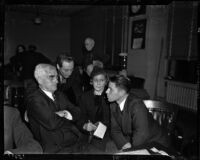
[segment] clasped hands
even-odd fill
[[[98,122],[94,124],[91,122],[89,120],[87,124],[86,122],[83,126],[83,129],[89,132],[94,131],[95,131],[97,127],[99,122]]]
[[[69,120],[72,120],[73,118],[70,112],[66,110],[62,110],[62,111],[55,112],[58,116],[63,117]]]

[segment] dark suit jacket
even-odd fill
[[[159,124],[154,120],[152,116],[148,111],[143,102],[132,95],[129,95],[126,100],[123,112],[122,113],[119,107],[115,102],[111,106],[111,136],[114,141],[119,149],[128,142],[130,142],[134,148],[151,142],[156,142],[161,144],[167,147],[167,136],[162,128],[160,128]]]
[[[58,90],[62,92],[67,96],[71,103],[75,104],[76,105],[78,104],[78,100],[79,101],[83,91],[82,90],[82,85],[81,76],[78,68],[76,66],[70,77],[66,79],[66,83],[61,83],[59,77],[58,80]]]
[[[106,142],[107,142],[109,138],[110,120],[110,109],[109,104],[106,96],[104,92],[101,96],[95,97],[93,88],[92,90],[85,92],[82,96],[80,102],[81,114],[81,118],[79,122],[79,126],[82,131],[86,134],[88,134],[88,132],[83,130],[83,127],[84,123],[87,123],[89,119],[92,123],[95,123],[99,121],[103,123],[103,124],[107,126],[107,130],[105,135],[104,136],[103,141],[102,139],[98,139],[95,137],[92,138],[91,144],[97,148],[103,151],[105,151],[106,146]],[[102,114],[97,114],[101,111]]]
[[[19,112],[16,108],[5,106],[4,107],[4,151],[10,151],[15,154],[23,154],[27,153],[31,154],[36,153],[42,153],[42,148],[39,143],[35,140],[34,141],[33,136],[32,134],[25,124],[22,122],[21,117]]]
[[[60,92],[55,92],[56,102],[56,103],[51,99],[40,89],[38,89],[27,98],[27,113],[29,120],[30,125],[35,137],[41,144],[44,150],[44,152],[50,153],[54,153],[58,152],[67,147],[71,147],[72,146],[76,143],[80,133],[77,128],[76,129],[75,123],[77,119],[80,115],[80,111],[78,107],[76,107],[70,103],[68,99]],[[58,115],[54,113],[60,110],[67,110],[71,113],[73,117],[72,121],[68,120],[63,117],[58,116]]]
[[[102,94],[102,95],[100,99],[99,105],[95,105],[95,98],[94,91],[92,88],[92,90],[85,92],[82,96],[80,101],[81,115],[81,120],[78,122],[81,122],[81,126],[82,126],[90,120],[93,123],[100,121],[108,127],[110,127],[110,110],[108,102],[105,94]],[[102,117],[99,117],[99,120],[97,121],[97,115],[98,107],[101,107],[102,111]]]

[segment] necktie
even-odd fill
[[[56,99],[56,97],[54,93],[51,95],[53,96],[55,105],[57,110],[59,109],[59,105]]]
[[[56,101],[56,97],[54,93],[53,92],[52,96],[54,100],[55,103]]]
[[[117,102],[116,105],[117,103],[117,112],[121,114],[119,115],[121,115],[123,111],[121,111],[120,106]]]

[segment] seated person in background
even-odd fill
[[[91,83],[91,78],[90,76],[94,68],[99,67],[99,68],[103,68],[103,63],[99,61],[91,61],[84,65],[84,68],[82,76],[82,87],[84,92],[88,91],[92,89],[93,89],[92,82]]]
[[[22,62],[21,63],[22,58],[21,55],[22,57],[25,51],[26,53],[26,49],[24,45],[20,44],[21,45],[17,45],[16,50],[16,54],[10,58],[10,64],[11,62],[13,72],[15,72],[18,78],[21,78]]]
[[[43,153],[42,148],[39,143],[35,140],[34,139],[32,134],[25,124],[22,121],[19,111],[15,108],[9,106],[5,106],[4,104],[4,154],[39,154]]]
[[[109,59],[109,55],[105,54],[98,54],[95,50],[95,42],[93,38],[89,37],[87,37],[84,42],[83,49],[82,48],[83,56],[83,62],[81,63],[86,64],[88,64],[88,62],[98,61],[98,63],[101,62],[99,63],[105,64],[107,63]]]
[[[39,141],[42,146],[45,153],[69,153],[76,152],[79,141],[81,134],[77,128],[75,124],[77,120],[80,116],[80,109],[69,102],[69,101],[65,95],[62,92],[56,91],[58,82],[57,77],[57,72],[55,67],[49,64],[38,64],[35,69],[34,75],[39,85],[38,89],[27,97],[27,114],[29,121],[30,126],[35,137]]]
[[[110,110],[109,106],[105,92],[108,79],[108,77],[105,71],[101,68],[94,68],[94,69],[91,74],[91,77],[93,89],[84,93],[81,98],[80,102],[81,114],[81,118],[79,122],[79,127],[83,130],[85,134],[89,135],[89,142],[93,147],[102,152],[104,152],[106,148],[106,143],[109,139],[110,119]],[[98,122],[100,122],[107,126],[107,130],[105,135],[103,139],[98,138],[94,137],[93,138],[91,134],[96,130],[95,124],[97,126]]]
[[[81,77],[78,67],[74,67],[74,61],[72,57],[68,56],[65,54],[61,54],[57,57],[56,66],[58,73],[58,90],[63,92],[73,104],[77,105],[79,100],[81,96],[83,91],[82,92]]]
[[[128,77],[128,74],[126,69],[123,69],[119,71],[119,75],[124,75],[122,76]]]
[[[153,118],[151,114],[148,111],[142,100],[138,99],[129,93],[130,89],[130,80],[122,75],[117,75],[110,78],[108,88],[106,92],[109,102],[116,102],[111,104],[111,136],[119,151],[120,150],[124,150],[130,148],[134,149],[137,147],[154,142],[158,143],[168,148],[168,138],[165,132]]]

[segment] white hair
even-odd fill
[[[40,79],[44,77],[48,73],[52,70],[56,70],[55,66],[48,64],[40,63],[42,64],[38,64],[35,68],[34,72],[34,76],[35,78],[38,82],[39,84]]]

